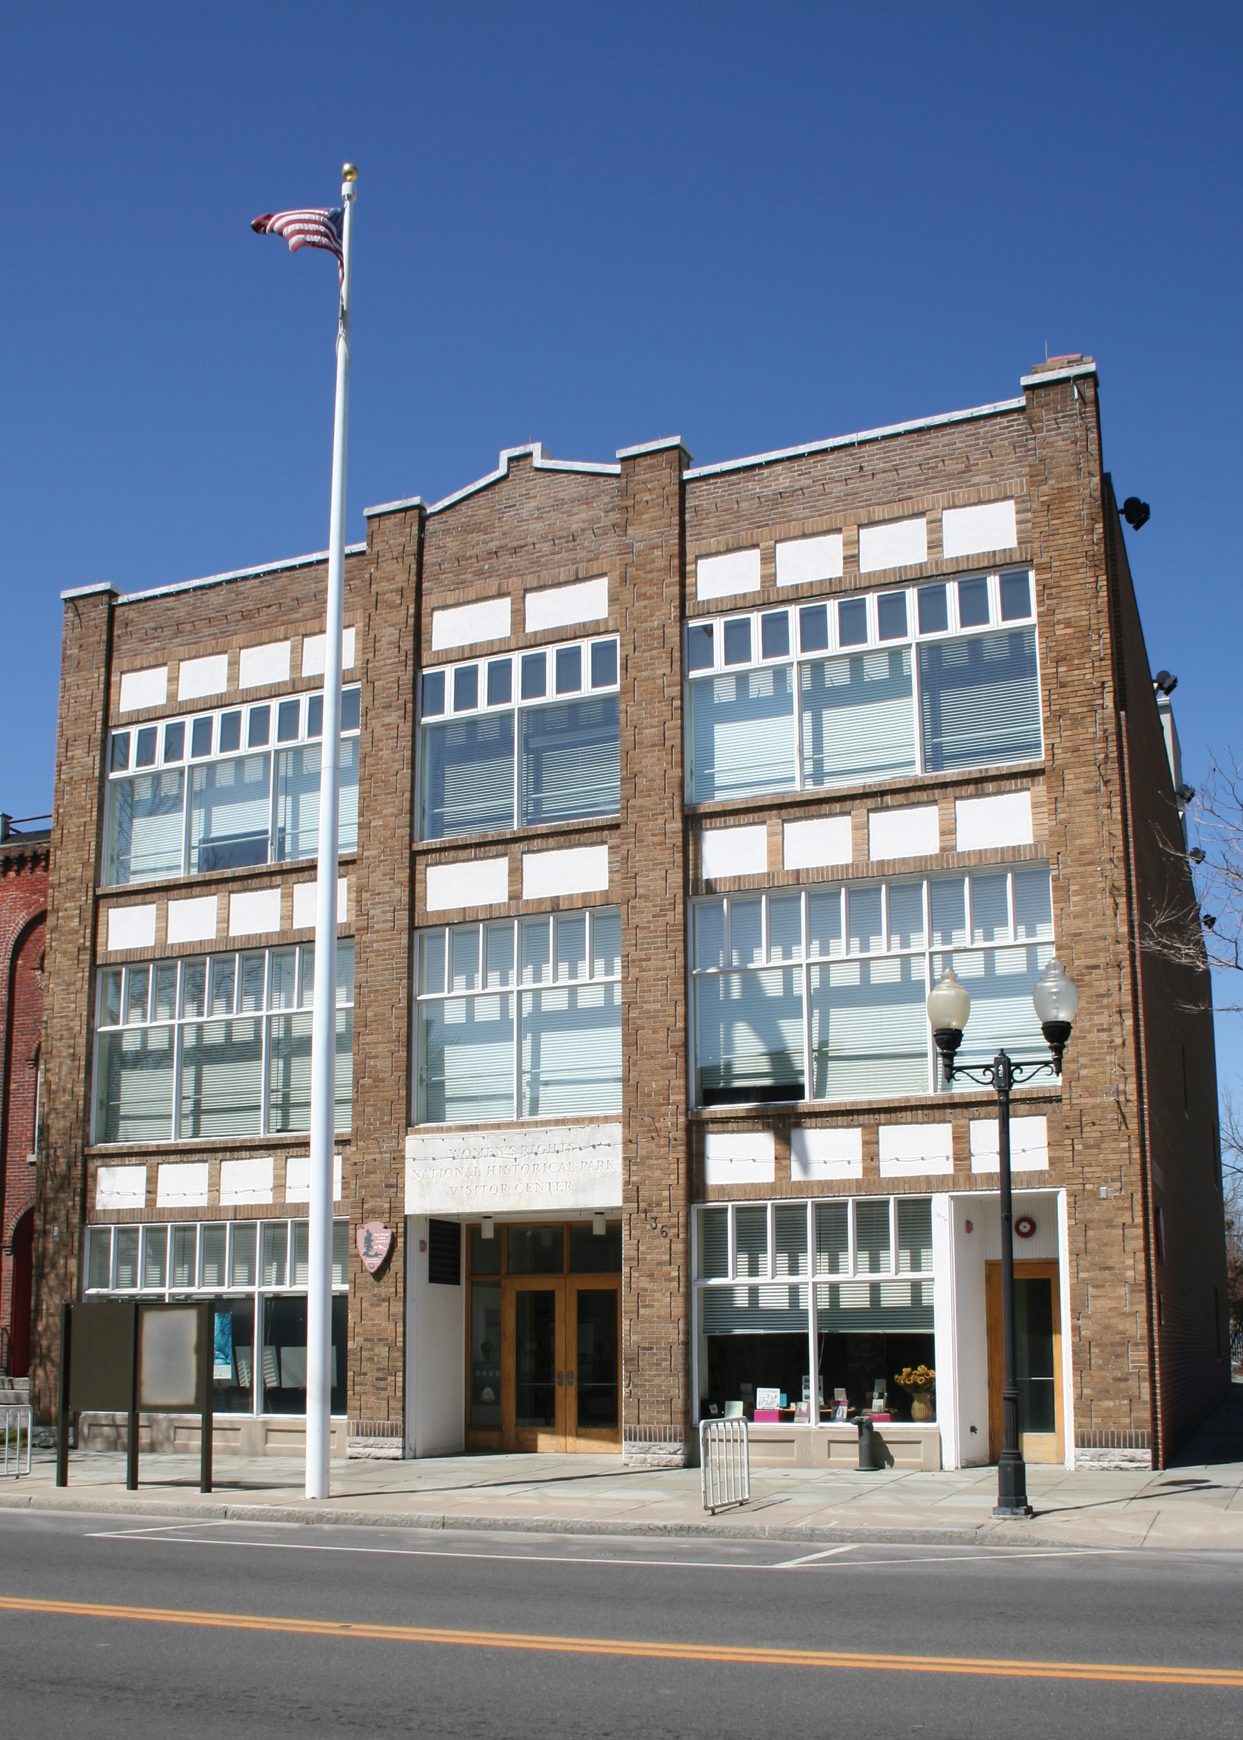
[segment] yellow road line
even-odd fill
[[[1102,1682],[1243,1690],[1243,1669],[1186,1667],[1167,1665],[1058,1661],[833,1651],[563,1636],[390,1625],[347,1620],[336,1621],[60,1601],[0,1596],[0,1611],[371,1641],[756,1666]]]

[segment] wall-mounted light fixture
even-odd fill
[[[592,1217],[592,1228],[593,1236],[602,1237],[606,1236],[607,1226],[605,1211],[594,1211]]]
[[[1196,795],[1196,789],[1185,783],[1181,783],[1175,787],[1175,795],[1181,803],[1185,805],[1190,804]]]
[[[495,1238],[495,1231],[494,1218],[490,1215],[483,1215],[481,1222],[481,1238],[487,1242]]]
[[[1157,692],[1167,697],[1173,693],[1178,683],[1178,678],[1167,670],[1162,669],[1152,678],[1154,688]]]
[[[1149,520],[1151,511],[1149,504],[1132,495],[1124,501],[1121,511],[1123,517],[1131,528],[1136,531],[1142,528]]]

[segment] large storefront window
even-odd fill
[[[619,805],[618,642],[610,637],[425,670],[421,681],[419,838],[429,840],[615,814]]]
[[[1030,1000],[1035,982],[1052,953],[1051,883],[1047,866],[1026,866],[912,880],[835,884],[701,900],[693,903],[691,936],[696,1103],[703,1105],[853,1098],[928,1093],[940,1086],[925,1006],[928,989],[951,966],[968,990],[980,1017],[964,1037],[963,1062],[982,1060],[1000,1045],[1018,1049],[1043,1043]]]
[[[213,1308],[212,1404],[214,1413],[306,1414],[306,1291],[308,1284],[308,1222],[282,1219],[258,1222],[192,1223],[88,1227],[86,1234],[86,1297],[137,1296],[153,1300],[209,1299]],[[333,1223],[331,1326],[331,1413],[342,1415],[346,1412],[347,1274],[348,1231],[346,1220]]]
[[[693,802],[873,781],[899,776],[1036,759],[1042,752],[1038,667],[1030,574],[1019,570],[823,602],[768,609],[690,623],[686,629],[688,797]]]
[[[696,1300],[700,1343],[700,1411],[803,1420],[828,1421],[867,1407],[909,1420],[911,1399],[893,1380],[905,1366],[934,1365],[931,1200],[921,1197],[708,1205],[697,1210]]]
[[[98,975],[94,1139],[96,1143],[164,1141],[306,1131],[310,1122],[311,1035],[314,952],[310,944],[105,968]],[[337,944],[335,1126],[340,1131],[350,1128],[355,945],[345,939]]]
[[[419,1122],[470,1122],[610,1112],[619,1109],[621,1088],[620,927],[616,908],[424,930],[416,937],[417,1115]]]
[[[115,885],[310,858],[317,852],[323,699],[318,692],[112,731],[109,744],[105,882]],[[360,689],[343,691],[338,848],[351,852],[357,843]]]

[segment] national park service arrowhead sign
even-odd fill
[[[368,1273],[375,1275],[388,1258],[395,1241],[395,1232],[379,1221],[370,1221],[359,1225],[356,1231],[356,1242],[361,1262]]]

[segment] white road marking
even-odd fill
[[[772,1563],[732,1563],[728,1561],[540,1553],[349,1545],[313,1541],[265,1540],[214,1537],[206,1539],[166,1532],[166,1528],[94,1531],[83,1537],[89,1539],[132,1539],[148,1544],[174,1544],[204,1547],[229,1547],[262,1551],[281,1550],[376,1556],[398,1556],[455,1560],[479,1560],[502,1563],[625,1568],[660,1568],[763,1573],[811,1568],[831,1570],[884,1569],[890,1566],[1058,1558],[1082,1558],[1123,1555],[1128,1549],[1036,1549],[1000,1547],[976,1551],[969,1548],[903,1557],[852,1559],[849,1564],[831,1565],[822,1562],[828,1558],[866,1550],[864,1542],[837,1546],[799,1559]],[[227,1520],[195,1527],[227,1526]]]

